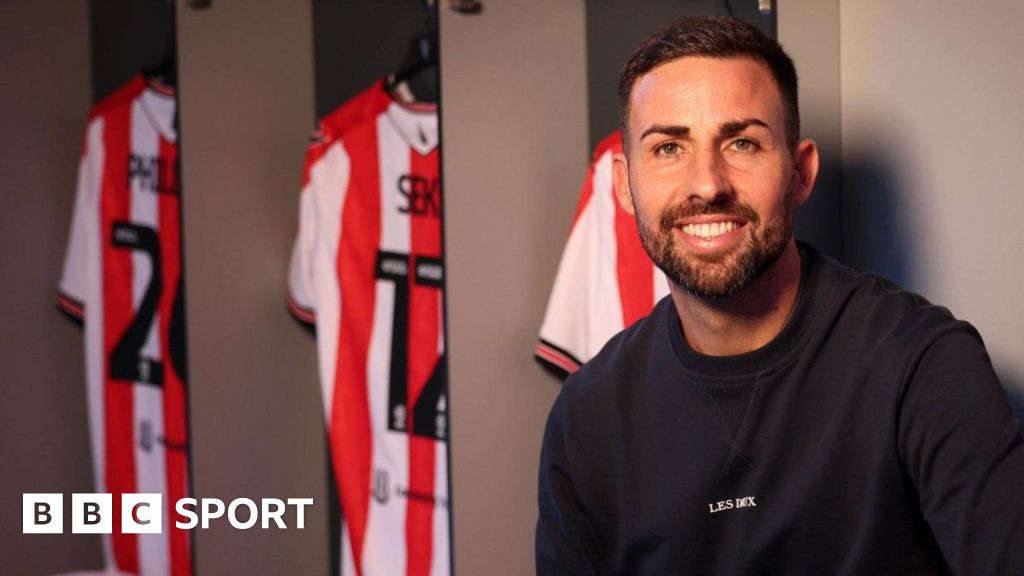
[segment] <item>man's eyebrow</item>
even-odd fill
[[[641,141],[645,138],[650,135],[658,134],[673,137],[684,137],[688,135],[690,131],[689,127],[676,125],[663,125],[655,124],[646,129],[640,136]]]
[[[765,122],[756,118],[751,118],[742,120],[722,123],[719,128],[719,134],[726,137],[735,135],[740,133],[750,126],[754,125],[763,127],[770,130],[770,126]]]

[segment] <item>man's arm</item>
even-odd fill
[[[917,490],[923,514],[948,564],[955,574],[984,575],[1024,574],[1024,439],[982,343],[975,332],[965,329],[940,335],[926,350],[908,380],[900,406],[899,441],[900,457]]]
[[[539,504],[540,514],[535,535],[537,576],[581,576],[601,575],[609,573],[600,567],[598,548],[591,535],[591,528],[575,489],[570,469],[565,430],[565,394],[563,389],[549,415],[543,441],[539,475]]]

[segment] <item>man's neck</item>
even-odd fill
[[[696,296],[670,283],[670,292],[681,323],[685,339],[693,350],[704,355],[717,356],[737,355],[755,350],[767,344],[782,331],[796,304],[801,278],[801,259],[795,243],[792,239],[779,259],[755,281],[736,294],[728,297],[713,299]]]

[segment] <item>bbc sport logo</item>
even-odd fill
[[[313,505],[313,498],[261,498],[259,504],[249,498],[236,498],[226,506],[222,500],[215,498],[181,498],[175,504],[176,517],[174,526],[179,529],[209,528],[211,521],[225,517],[233,528],[244,530],[252,528],[259,524],[261,529],[269,529],[272,523],[279,529],[289,528],[284,517],[289,507],[295,508],[295,529],[304,529],[305,507]],[[163,532],[163,495],[158,493],[123,493],[120,498],[120,532],[127,534],[158,534]],[[113,530],[113,495],[106,493],[76,493],[72,495],[71,516],[71,532],[79,534],[111,534]],[[23,498],[23,534],[60,534],[64,532],[64,495],[60,493],[24,493]]]

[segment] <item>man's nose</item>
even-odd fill
[[[724,160],[716,149],[705,149],[695,153],[692,162],[689,181],[686,193],[690,201],[701,200],[709,204],[720,202],[732,195],[733,191],[728,179]]]

